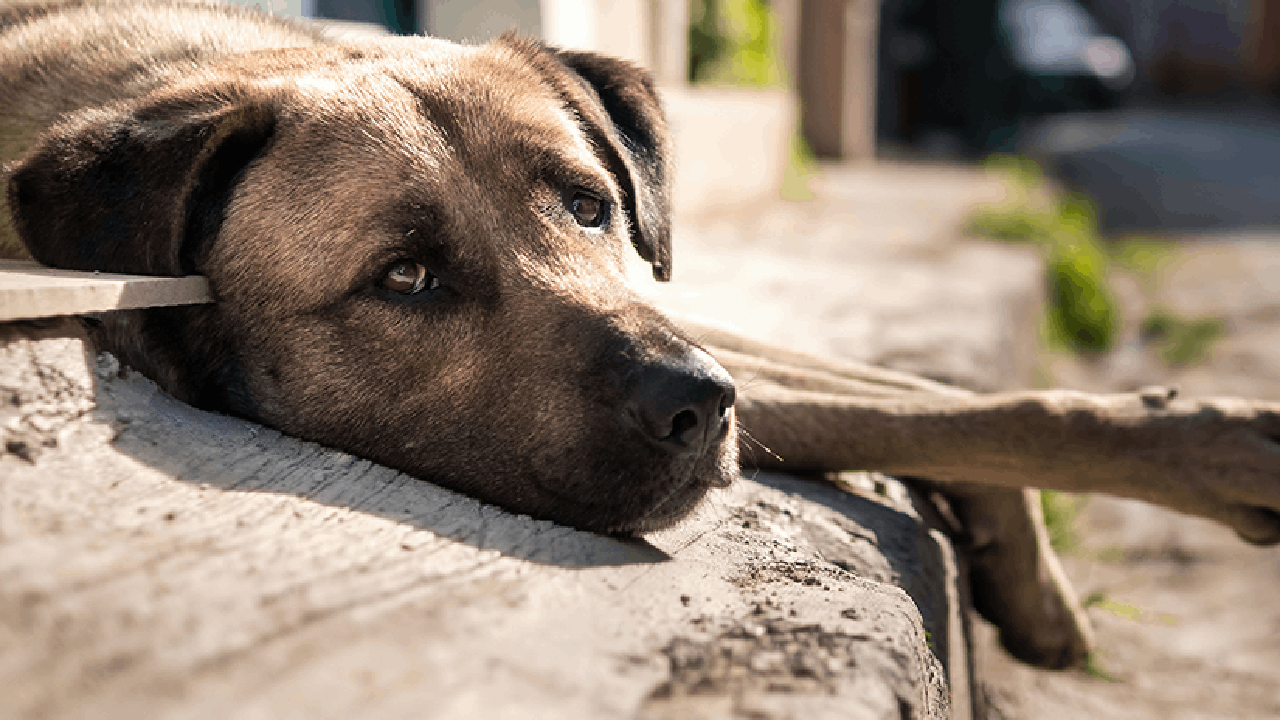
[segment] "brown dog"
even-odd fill
[[[38,261],[59,267],[170,275],[204,273],[219,301],[214,306],[104,316],[95,338],[182,400],[245,417],[358,454],[519,512],[604,532],[642,532],[671,524],[737,473],[730,376],[627,286],[623,255],[634,245],[663,277],[669,270],[666,128],[650,83],[625,63],[508,38],[478,49],[418,37],[347,46],[325,44],[317,31],[246,11],[209,4],[77,4],[10,9],[0,57],[0,103],[18,110],[17,127],[48,127],[11,173],[9,204],[17,235]],[[95,49],[92,57],[67,51],[67,36]]]
[[[215,305],[113,313],[93,321],[95,340],[186,402],[247,417],[361,455],[510,509],[597,531],[639,533],[670,525],[738,474],[734,387],[726,371],[756,379],[736,404],[737,422],[773,452],[756,460],[790,469],[877,469],[936,482],[973,539],[973,587],[979,607],[1000,625],[1007,645],[1026,660],[1059,667],[1079,660],[1089,648],[1088,629],[1047,545],[1036,501],[1023,484],[1133,496],[1223,521],[1253,542],[1280,542],[1280,408],[1242,401],[1186,402],[1166,395],[1092,396],[1060,392],[981,396],[870,367],[808,358],[709,328],[677,327],[629,288],[622,268],[632,245],[664,280],[670,273],[667,135],[657,97],[645,74],[624,62],[508,38],[478,48],[422,38],[391,38],[351,45],[330,42],[321,30],[237,9],[188,2],[68,3],[0,4],[0,159],[9,163],[7,219],[0,215],[0,238],[47,264],[73,269],[209,277]]]

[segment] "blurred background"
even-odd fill
[[[1280,87],[1280,2],[1270,0],[764,0],[240,0],[276,12],[379,26],[393,33],[426,33],[458,40],[482,41],[512,27],[555,43],[630,57],[653,69],[665,85],[742,85],[789,88],[796,98],[803,138],[816,157],[850,161],[890,150],[970,159],[997,152],[1032,156],[1056,178],[1089,194],[1099,206],[1099,222],[1106,233],[1173,228],[1182,231],[1276,225],[1280,220],[1280,185],[1267,172],[1280,160],[1280,144],[1269,130],[1280,116],[1273,102]]]
[[[461,41],[480,42],[512,28],[559,45],[625,56],[651,69],[662,91],[676,146],[676,281],[652,290],[660,304],[730,324],[794,347],[903,369],[980,390],[1063,386],[1095,391],[1130,391],[1152,383],[1177,386],[1184,395],[1238,395],[1280,401],[1280,0],[408,0],[241,0],[273,12],[325,19],[350,32],[426,33]],[[1045,492],[1042,504],[1054,541],[1099,633],[1099,653],[1084,670],[1055,674],[1031,671],[1005,656],[982,621],[974,620],[975,698],[958,718],[1278,718],[1280,703],[1280,551],[1247,547],[1223,527],[1129,501]]]

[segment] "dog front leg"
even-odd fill
[[[745,439],[743,450],[764,466],[819,470],[878,470],[886,473],[1014,488],[1032,486],[1079,492],[1103,492],[1142,500],[1223,522],[1253,543],[1280,543],[1280,404],[1225,398],[1187,400],[1159,388],[1128,394],[1099,395],[1060,390],[981,395],[907,374],[857,363],[815,357],[757,341],[713,325],[681,319],[681,323],[729,370],[739,384],[738,420],[748,436],[769,449],[765,453]]]
[[[938,483],[912,478],[911,485],[929,494],[940,493],[963,529],[955,540],[967,560],[970,591],[975,609],[998,628],[1001,642],[1014,657],[1037,666],[1056,669],[1082,665],[1094,647],[1092,627],[1051,545],[1040,504],[1040,491],[1033,488],[1004,488],[958,482]]]
[[[1142,500],[1223,522],[1249,541],[1264,545],[1280,541],[1280,405],[1225,398],[1196,401],[1142,394],[1094,395],[1063,390],[962,396],[913,391],[886,397],[866,397],[788,387],[765,378],[741,389],[737,417],[748,435],[771,450],[754,454],[764,465],[821,470],[862,469],[945,481],[953,480],[1011,488],[1030,485],[1074,492],[1102,492]]]

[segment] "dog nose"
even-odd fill
[[[667,360],[649,364],[640,371],[639,381],[630,403],[630,413],[645,435],[670,451],[680,453],[700,453],[710,444],[723,438],[729,430],[729,411],[735,400],[735,387],[729,374],[705,352],[696,349],[680,360]]]

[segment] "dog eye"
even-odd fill
[[[409,260],[403,260],[397,262],[390,267],[379,283],[382,288],[404,295],[414,295],[425,290],[434,290],[440,286],[439,278],[428,272],[424,266],[419,263]]]
[[[577,223],[583,227],[594,228],[602,226],[605,222],[607,206],[605,201],[591,194],[581,191],[577,191],[570,197],[569,208]]]

